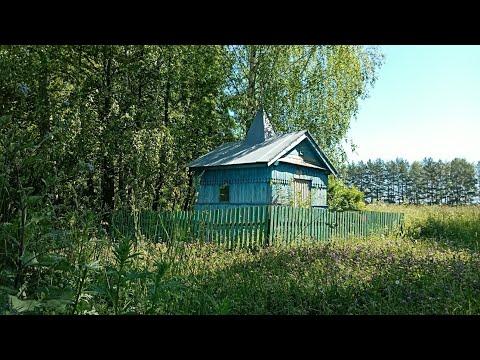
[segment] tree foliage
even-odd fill
[[[339,164],[344,154],[341,142],[345,138],[351,119],[358,112],[358,100],[368,95],[368,90],[375,80],[382,56],[376,47],[350,46],[150,46],[70,45],[66,46],[0,46],[0,115],[2,119],[2,134],[16,139],[15,149],[3,145],[0,155],[6,159],[2,164],[3,182],[8,186],[18,187],[13,161],[29,161],[23,151],[34,146],[41,165],[30,169],[25,174],[24,184],[33,188],[32,194],[41,195],[45,181],[50,185],[46,195],[55,204],[76,205],[109,212],[113,208],[134,208],[173,209],[188,208],[192,203],[191,178],[184,165],[222,143],[242,138],[258,106],[264,105],[278,133],[308,128],[327,153]],[[12,213],[16,194],[6,198],[2,215],[7,219]]]
[[[20,140],[24,136],[39,144],[46,136],[54,136],[50,144],[45,143],[36,151],[45,160],[38,172],[30,172],[29,182],[39,185],[44,177],[55,176],[53,195],[57,201],[67,204],[73,201],[72,188],[81,204],[99,209],[111,209],[115,207],[132,207],[177,208],[183,206],[188,187],[188,175],[183,165],[230,138],[232,123],[225,107],[224,89],[230,64],[226,49],[220,46],[53,46],[7,47],[3,46],[0,53],[2,88],[0,92],[1,114],[11,119],[2,126],[4,133],[14,128]],[[19,146],[26,144],[19,141]]]
[[[228,92],[231,96],[231,108],[235,122],[239,126],[238,132],[242,137],[252,121],[255,109],[262,104],[269,114],[275,129],[279,132],[289,132],[308,129],[322,148],[335,162],[340,163],[345,160],[345,154],[340,142],[345,139],[351,120],[358,113],[358,100],[368,96],[369,87],[373,85],[377,77],[377,72],[384,59],[377,47],[351,46],[291,46],[269,45],[228,46],[229,53],[233,58],[233,70],[229,77]]]

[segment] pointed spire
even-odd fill
[[[267,116],[262,107],[260,107],[257,111],[254,119],[248,131],[244,142],[250,144],[258,144],[263,142],[269,138],[273,137],[275,134],[272,126]]]

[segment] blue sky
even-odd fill
[[[355,161],[379,158],[386,160],[402,157],[411,162],[428,157],[449,161],[456,157],[465,158],[468,162],[480,161],[480,46],[391,45],[381,47],[386,57],[385,62],[379,72],[376,84],[370,91],[370,97],[360,102],[360,108],[357,119],[352,119],[351,127],[347,135],[357,147],[356,154],[346,148],[349,159]]]

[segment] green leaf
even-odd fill
[[[19,193],[28,192],[34,190],[34,188],[32,187],[25,187],[16,191]]]
[[[72,270],[74,267],[74,265],[73,265],[66,260],[65,260],[58,262],[54,267],[55,270],[67,272]]]
[[[68,271],[72,270],[73,266],[64,256],[53,254],[44,254],[46,255],[39,256],[38,259],[38,264],[39,266],[50,267],[56,270],[63,271]]]
[[[181,282],[177,280],[171,280],[162,285],[161,286],[162,289],[168,289],[173,290],[171,289],[185,288],[185,285]]]
[[[76,292],[69,288],[48,287],[46,296],[40,301],[41,306],[57,312],[61,313],[65,311],[67,306],[71,304],[75,298]]]
[[[32,312],[37,308],[41,306],[39,302],[35,300],[21,300],[17,298],[18,297],[12,295],[8,295],[11,303],[11,305],[15,311],[22,313],[23,312]]]
[[[31,223],[37,224],[41,221],[47,218],[46,217],[46,216],[42,214],[34,213],[30,219],[30,221],[27,225],[33,224]]]
[[[100,261],[98,260],[94,261],[93,261],[85,265],[87,269],[92,270],[97,270],[101,268]]]
[[[34,251],[33,252],[25,251],[22,257],[21,256],[21,261],[23,266],[33,266],[38,264],[39,262],[36,255]]]
[[[38,257],[39,265],[44,266],[51,266],[56,264],[62,261],[66,261],[66,258],[62,256],[54,254],[46,254]]]
[[[27,157],[24,159],[23,160],[23,164],[21,164],[25,167],[27,167],[31,165],[35,162],[39,160],[39,157],[35,155]]]
[[[131,271],[126,274],[125,278],[129,280],[142,279],[149,277],[152,273],[148,271]]]
[[[65,311],[66,307],[67,306],[71,304],[73,300],[71,299],[53,299],[49,300],[46,300],[42,301],[42,305],[47,308],[53,310],[57,310],[61,312]]]
[[[16,294],[17,292],[17,290],[16,289],[4,286],[0,286],[0,291],[8,294],[8,293],[12,294]]]
[[[38,204],[43,198],[43,196],[39,195],[31,195],[33,196],[28,196],[27,200],[27,204],[31,206]]]

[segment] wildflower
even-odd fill
[[[332,252],[331,254],[332,258],[336,260],[336,261],[340,260],[340,258],[339,254],[335,253],[337,252]]]
[[[63,102],[64,106],[69,106],[69,101],[68,100],[64,100]]]
[[[400,285],[400,281],[398,280],[396,280],[395,283],[396,285]]]
[[[86,164],[87,170],[91,173],[92,173],[94,169],[92,164],[88,163]]]

